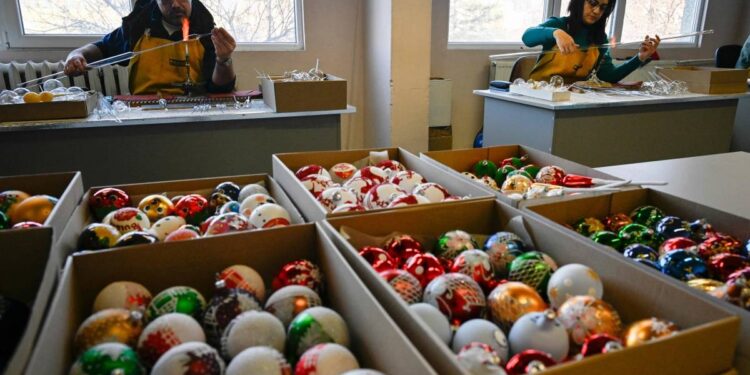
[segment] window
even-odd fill
[[[450,0],[448,39],[448,48],[493,49],[522,46],[521,36],[528,27],[538,24],[550,16],[566,16],[568,6],[571,0]],[[702,30],[704,12],[708,0],[618,0],[614,12],[610,17],[608,29],[617,41],[634,42],[642,40],[646,34],[653,35],[657,33],[661,36],[685,34]],[[700,39],[697,35],[678,39],[665,40],[661,47],[697,47]]]
[[[95,40],[120,26],[122,17],[129,13],[135,0],[12,0],[0,5],[0,31],[6,31],[8,47],[73,48]],[[217,25],[225,28],[234,36],[238,43],[238,50],[298,50],[304,48],[303,20],[303,0],[202,0],[203,4],[210,10]]]

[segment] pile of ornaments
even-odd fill
[[[0,332],[3,332],[0,336],[0,373],[3,373],[5,364],[7,365],[25,331],[26,326],[30,315],[30,310],[27,305],[15,299],[0,295]]]
[[[116,188],[103,188],[93,193],[89,200],[89,207],[93,215],[98,221],[87,226],[79,236],[78,250],[95,250],[140,244],[186,240],[234,232],[288,226],[291,222],[290,214],[270,196],[267,190],[261,184],[247,184],[242,189],[234,182],[221,182],[207,198],[199,194],[177,195],[170,198],[163,194],[146,195],[134,208],[128,193]]]
[[[77,358],[69,374],[108,375],[115,373],[125,375],[145,374],[160,375],[194,374],[217,375],[270,375],[291,374],[294,367],[296,375],[381,374],[375,371],[357,372],[358,362],[349,350],[349,335],[346,321],[333,310],[322,306],[320,295],[323,288],[323,276],[317,266],[308,260],[297,260],[283,266],[272,282],[274,291],[266,301],[266,288],[260,275],[247,265],[233,265],[217,273],[215,295],[207,302],[198,290],[187,286],[176,286],[166,289],[154,296],[142,285],[131,281],[120,281],[109,284],[97,296],[93,305],[93,314],[80,325],[74,339]]]
[[[384,160],[371,165],[365,166],[359,169],[351,163],[339,163],[331,167],[330,171],[319,165],[307,165],[300,168],[296,171],[295,175],[304,186],[329,213],[352,212],[430,203],[460,200],[461,198],[450,194],[444,187],[436,183],[427,182],[425,178],[418,173],[405,168],[403,164],[395,160]]]
[[[457,353],[459,363],[473,374],[523,374],[542,370],[556,364],[639,344],[675,333],[678,328],[670,322],[656,318],[642,319],[624,328],[616,309],[602,299],[603,286],[597,272],[582,264],[569,264],[559,268],[553,259],[544,253],[534,250],[513,232],[498,232],[489,237],[481,249],[473,236],[461,229],[443,233],[437,240],[433,251],[429,253],[415,237],[404,234],[395,235],[382,244],[360,248],[360,254],[409,306],[415,314]]]
[[[750,309],[750,239],[743,245],[736,237],[716,231],[704,218],[689,222],[675,216],[668,216],[659,208],[649,205],[636,207],[629,215],[624,213],[615,213],[600,220],[594,217],[581,218],[571,225],[574,230],[598,243],[612,247],[628,258],[651,267],[673,277],[687,282],[690,286],[731,302],[746,309]]]
[[[37,195],[31,196],[27,193],[19,190],[7,190],[0,193],[0,230],[9,229],[18,229],[42,227],[57,203],[59,199],[49,195]]]

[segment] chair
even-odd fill
[[[719,68],[734,68],[739,57],[741,52],[742,46],[738,45],[724,45],[716,49],[715,54],[715,66]]]
[[[535,65],[537,60],[537,56],[525,56],[517,59],[511,69],[511,72],[509,80],[511,82],[518,78],[523,78],[521,79],[527,80],[532,70]]]

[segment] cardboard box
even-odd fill
[[[83,183],[79,172],[4,177],[0,177],[0,191],[11,190],[22,190],[31,195],[45,194],[57,197],[59,201],[45,222],[44,227],[18,230],[0,230],[0,294],[25,303],[30,309],[30,315],[25,331],[18,344],[13,355],[6,365],[5,374],[19,374],[26,364],[30,355],[57,279],[57,271],[60,267],[59,263],[54,263],[50,256],[51,249],[54,243],[60,236],[75,207],[83,194]]]
[[[488,235],[500,230],[510,230],[524,237],[538,249],[550,255],[560,265],[575,263],[585,264],[598,272],[604,284],[603,299],[613,305],[625,323],[651,317],[660,317],[676,323],[682,330],[676,335],[619,351],[578,361],[570,361],[548,369],[544,374],[711,374],[729,370],[732,364],[739,322],[730,311],[696,296],[690,291],[664,283],[661,276],[639,265],[625,261],[619,256],[561,234],[564,230],[553,227],[538,218],[496,201],[485,200],[463,202],[450,206],[415,207],[397,211],[329,219],[324,224],[332,238],[352,267],[415,345],[440,374],[457,374],[461,372],[450,349],[409,310],[406,304],[372,269],[356,252],[360,246],[374,244],[361,242],[362,237],[351,236],[349,241],[339,232],[343,228],[348,233],[362,232],[368,235],[385,237],[395,231],[435,238],[446,231],[460,228],[471,233]]]
[[[347,323],[351,339],[351,349],[362,366],[376,369],[388,374],[436,374],[356,276],[321,229],[312,223],[275,230],[242,233],[235,236],[219,236],[200,241],[171,242],[148,246],[136,246],[127,251],[104,251],[99,253],[77,254],[69,258],[47,321],[27,370],[28,374],[67,374],[73,360],[73,337],[80,323],[89,316],[92,303],[97,293],[112,281],[131,280],[144,284],[154,295],[169,286],[186,285],[196,288],[208,299],[212,294],[215,272],[234,264],[246,264],[260,273],[269,289],[273,278],[283,264],[300,259],[308,259],[321,266],[326,282],[325,295],[321,295],[325,304],[339,313]]]
[[[489,193],[477,186],[452,176],[438,168],[434,167],[402,148],[383,148],[379,149],[366,149],[343,151],[309,152],[273,154],[272,158],[273,176],[290,196],[305,217],[309,221],[315,221],[330,217],[364,214],[360,212],[329,214],[307,190],[297,178],[294,173],[301,167],[311,164],[318,164],[327,169],[338,163],[344,162],[353,163],[368,158],[371,151],[387,151],[390,159],[399,161],[408,169],[416,172],[423,176],[427,181],[440,184],[452,194],[473,197],[489,197]],[[392,208],[388,209],[370,210],[365,212],[372,212],[388,210],[397,210],[402,208]]]
[[[683,81],[687,83],[689,91],[693,93],[712,94],[720,94],[743,93],[747,91],[747,69],[733,69],[709,67],[683,66],[677,66],[672,68],[665,68],[657,67],[657,73],[669,79]]]
[[[452,80],[438,77],[431,77],[429,85],[429,127],[445,127],[451,125],[452,103]]]
[[[429,127],[429,143],[428,147],[429,151],[452,150],[452,129],[449,125],[445,127]]]
[[[347,108],[347,80],[328,74],[326,80],[318,81],[284,81],[282,76],[274,76],[270,78],[261,78],[261,89],[264,101],[270,108],[277,112],[319,111],[324,110],[338,110]]]
[[[547,197],[520,201],[512,199],[480,182],[470,180],[461,174],[462,172],[471,171],[476,163],[482,160],[490,160],[499,165],[503,159],[516,156],[529,155],[529,162],[541,167],[551,165],[557,165],[569,173],[610,180],[621,180],[620,178],[603,173],[594,169],[527,146],[517,145],[492,146],[491,147],[429,152],[420,154],[420,158],[433,165],[472,185],[476,185],[495,196],[501,201],[514,207],[521,207],[556,201],[576,199],[585,196],[605,194],[608,192],[588,192],[579,194],[556,197]]]
[[[554,102],[569,101],[571,96],[571,92],[566,90],[564,91],[554,91],[542,89],[535,89],[528,87],[517,85],[510,85],[509,92],[513,94],[521,95],[539,99]]]
[[[85,118],[89,116],[97,106],[98,101],[98,97],[97,93],[89,92],[85,100],[65,101],[56,101],[44,103],[26,103],[20,104],[0,105],[0,122],[32,121],[79,118]]]
[[[650,189],[640,189],[566,202],[560,202],[528,207],[530,214],[556,226],[558,230],[577,241],[597,248],[602,252],[615,256],[619,262],[634,263],[609,247],[597,243],[563,226],[585,217],[595,217],[600,218],[615,213],[629,213],[634,209],[643,205],[653,205],[660,208],[668,215],[673,215],[686,220],[705,218],[718,231],[732,235],[742,240],[747,240],[750,235],[750,219],[733,215],[662,192]],[[735,364],[740,373],[750,373],[750,312],[689,287],[686,283],[663,274],[646,266],[641,266],[646,271],[659,277],[662,283],[682,292],[691,293],[694,297],[726,309],[741,318],[741,332]]]

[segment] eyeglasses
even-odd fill
[[[588,4],[593,8],[598,8],[602,13],[606,12],[609,8],[609,3],[603,4],[601,3],[597,0],[587,0]]]

